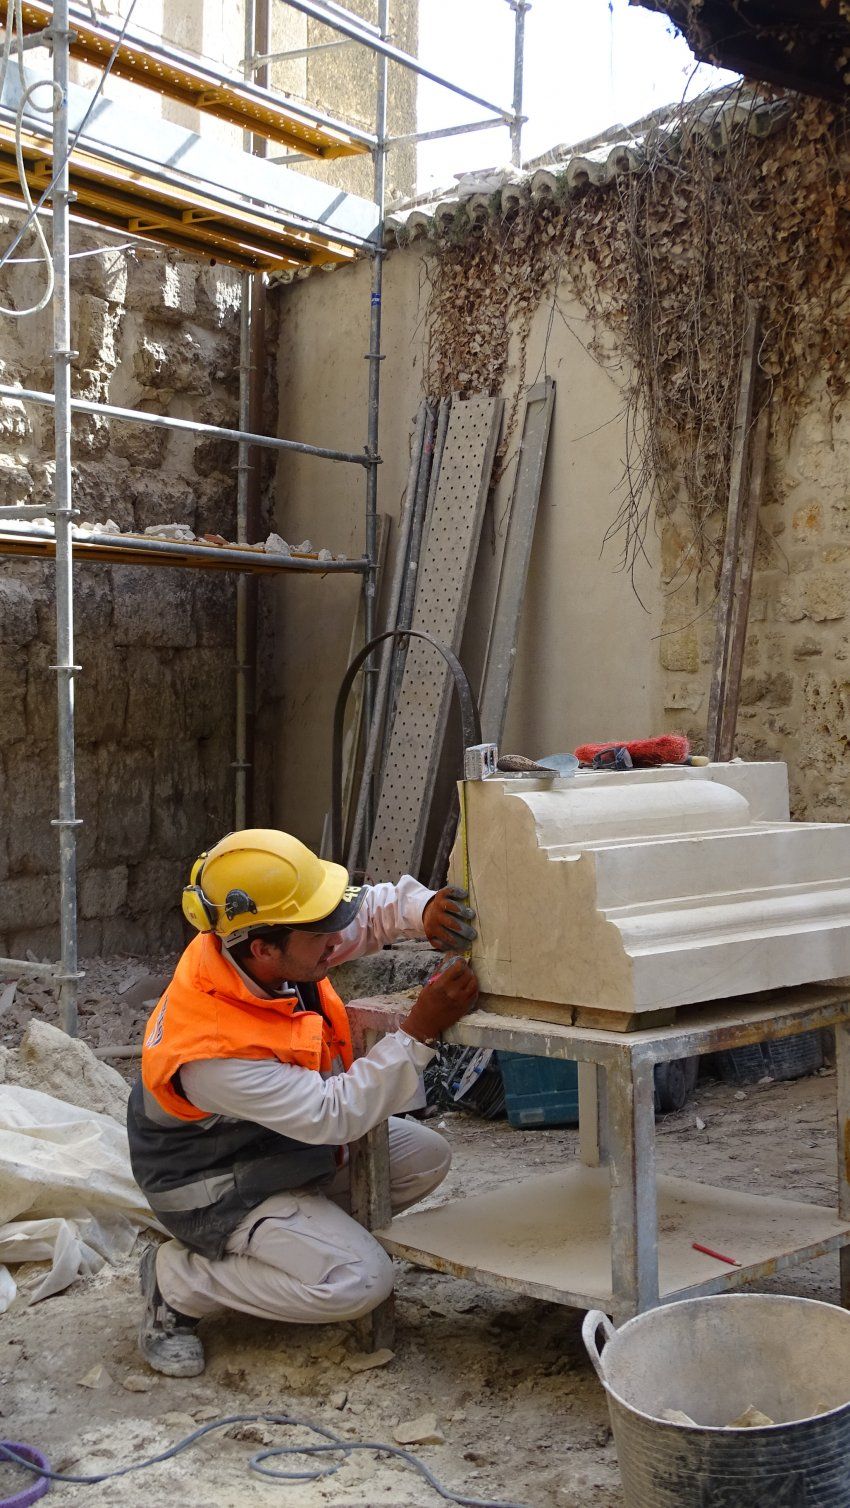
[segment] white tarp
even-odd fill
[[[52,1267],[31,1296],[35,1301],[66,1288],[77,1276],[95,1272],[104,1263],[128,1254],[140,1229],[157,1224],[131,1174],[126,1130],[109,1116],[74,1106],[40,1091],[5,1084],[0,1087],[0,1263],[51,1260]],[[0,1269],[0,1313],[8,1307],[17,1290],[6,1267]]]

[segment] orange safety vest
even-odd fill
[[[221,942],[213,933],[198,934],[182,954],[173,978],[147,1022],[142,1055],[142,1078],[144,1086],[166,1113],[186,1121],[207,1119],[208,1113],[192,1105],[173,1083],[182,1065],[199,1060],[236,1058],[257,1060],[270,1058],[309,1069],[330,1072],[336,1063],[348,1070],[353,1060],[350,1026],[344,1004],[326,978],[316,985],[322,1013],[302,1009],[297,995],[262,999],[251,992],[237,971],[222,954]]]

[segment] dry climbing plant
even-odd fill
[[[690,517],[699,561],[709,560],[717,544],[717,514],[726,504],[745,301],[753,298],[763,310],[760,365],[773,390],[774,430],[788,435],[812,377],[822,372],[833,404],[850,387],[850,117],[836,106],[794,95],[773,96],[769,110],[780,122],[767,137],[754,136],[748,111],[764,122],[766,106],[738,87],[682,109],[674,129],[655,130],[642,145],[643,165],[606,185],[561,192],[550,204],[525,203],[510,219],[495,211],[475,226],[464,213],[437,235],[429,309],[428,383],[431,393],[499,391],[507,384],[510,332],[518,341],[519,371],[511,374],[516,394],[502,447],[509,443],[525,378],[526,349],[533,315],[545,296],[558,303],[560,278],[570,283],[591,317],[596,334],[590,347],[601,362],[620,361],[628,424],[621,504],[608,532],[619,536],[623,567],[633,570],[653,515],[683,504]]]

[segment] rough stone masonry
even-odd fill
[[[233,823],[234,577],[218,573],[80,563],[75,566],[76,662],[83,667],[76,684],[78,830],[80,953],[143,952],[181,942],[178,897],[188,860]],[[223,425],[237,424],[239,273],[140,245],[72,261],[73,388],[75,395]],[[0,556],[0,891],[0,952],[14,956],[55,956],[58,934],[57,808],[55,630],[52,563]],[[82,416],[73,425],[74,500],[82,521],[114,520],[123,531],[174,521],[234,538],[237,448],[229,442]],[[0,404],[0,501],[49,504],[52,486],[53,410],[11,401]],[[50,308],[39,315],[3,320],[0,350],[1,381],[52,391]],[[19,308],[38,301],[45,269],[31,265],[0,271],[0,303]],[[72,251],[103,247],[114,237],[74,226]],[[0,234],[5,242],[17,222],[3,219]]]

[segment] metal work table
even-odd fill
[[[385,1124],[362,1139],[352,1151],[354,1210],[389,1252],[430,1268],[578,1308],[602,1308],[618,1322],[672,1298],[725,1291],[838,1249],[841,1263],[841,1302],[850,1308],[850,988],[818,984],[682,1009],[674,1025],[624,1034],[475,1011],[447,1035],[448,1042],[579,1062],[580,1161],[561,1170],[523,1177],[509,1186],[392,1219],[389,1207],[388,1156]],[[773,1041],[831,1025],[837,1029],[838,1209],[700,1184],[688,1179],[655,1176],[654,1065],[764,1041]],[[396,1026],[409,1007],[409,997],[392,996],[354,1002],[348,1007],[359,1049]],[[731,1267],[693,1249],[694,1240],[737,1260]],[[376,1316],[375,1334],[384,1345],[390,1332],[391,1314]]]

